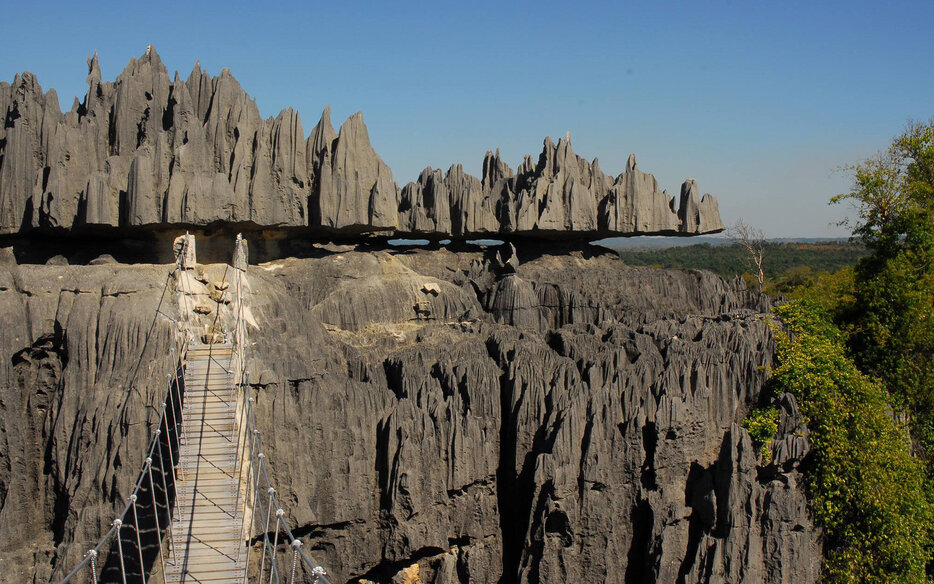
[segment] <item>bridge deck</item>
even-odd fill
[[[239,478],[237,464],[236,389],[231,357],[233,349],[230,344],[197,345],[189,350],[184,379],[185,383],[183,422],[178,469],[178,494],[172,532],[173,563],[166,566],[166,582],[174,584],[210,583],[215,584],[244,584],[246,576],[246,554],[241,536],[242,500],[238,498]]]

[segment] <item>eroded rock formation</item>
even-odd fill
[[[196,64],[187,79],[171,78],[156,52],[150,48],[139,58],[133,58],[114,82],[103,82],[96,54],[89,62],[88,93],[63,114],[54,90],[44,92],[33,74],[25,73],[0,86],[0,236],[34,229],[67,233],[128,234],[160,229],[235,224],[242,229],[292,228],[312,237],[354,237],[365,234],[442,238],[509,236],[579,239],[638,234],[701,234],[723,230],[715,197],[699,194],[692,178],[683,184],[679,203],[659,187],[654,177],[639,170],[631,156],[624,172],[615,178],[603,172],[596,158],[591,163],[574,153],[569,139],[547,140],[537,161],[528,156],[515,172],[495,153],[487,153],[481,178],[472,177],[455,164],[445,173],[427,167],[416,181],[398,189],[391,171],[371,146],[361,113],[353,114],[335,133],[327,108],[306,140],[299,113],[287,108],[274,118],[262,119],[255,103],[226,69],[213,78]]]
[[[258,391],[257,410],[273,481],[307,550],[330,569],[332,581],[456,583],[663,582],[743,583],[815,582],[819,567],[818,533],[809,517],[797,465],[808,449],[793,399],[785,396],[775,464],[763,465],[740,421],[759,395],[774,346],[764,298],[706,272],[628,268],[614,256],[591,252],[535,255],[506,246],[491,252],[323,250],[317,258],[289,259],[248,267],[246,305],[250,307],[251,382]],[[0,449],[7,454],[0,468],[0,582],[46,581],[76,560],[99,537],[135,481],[163,378],[171,315],[151,320],[166,281],[174,294],[170,266],[18,266],[7,260],[0,267]],[[215,264],[203,270],[204,291],[189,289],[197,303],[211,304],[209,289],[234,269]],[[145,348],[141,343],[154,325],[155,339]]]

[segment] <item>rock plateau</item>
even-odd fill
[[[258,415],[273,480],[305,548],[329,568],[333,582],[515,583],[604,582],[800,583],[817,581],[820,557],[819,532],[811,522],[797,465],[808,452],[793,399],[785,398],[775,464],[763,465],[740,421],[759,396],[774,349],[765,298],[708,273],[626,267],[615,255],[592,248],[555,254],[515,250],[507,244],[497,251],[373,250],[361,245],[253,266],[247,271],[251,382],[258,392]],[[0,269],[0,451],[5,452],[0,470],[0,582],[47,582],[61,576],[104,531],[135,482],[167,366],[174,305],[152,320],[161,297],[175,293],[170,265],[18,265],[6,261]],[[222,291],[231,267],[206,265],[190,304],[213,306],[210,287]]]

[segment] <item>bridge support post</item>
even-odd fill
[[[234,268],[244,273],[247,269],[248,263],[248,246],[247,241],[243,239],[242,234],[237,233],[232,263]]]
[[[196,256],[195,239],[194,235],[187,233],[185,235],[177,237],[173,243],[173,250],[177,263],[181,269],[193,269],[197,263]]]

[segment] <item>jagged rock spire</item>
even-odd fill
[[[12,85],[0,83],[0,111],[7,123],[0,133],[0,235],[45,228],[86,229],[92,226],[111,226],[125,233],[167,224],[194,227],[228,222],[252,224],[255,228],[306,227],[312,235],[353,237],[365,233],[451,237],[470,237],[505,233],[552,238],[590,238],[641,233],[705,234],[723,229],[714,197],[698,197],[695,185],[682,190],[679,210],[651,175],[640,171],[631,155],[622,174],[614,179],[573,151],[569,131],[556,143],[547,137],[537,161],[528,155],[514,172],[497,151],[485,155],[481,178],[471,177],[455,166],[445,174],[431,170],[399,190],[390,169],[372,147],[361,112],[350,116],[335,133],[328,105],[306,140],[298,113],[287,107],[275,118],[262,120],[255,102],[226,68],[213,78],[196,62],[187,80],[169,76],[156,50],[149,44],[140,58],[132,58],[114,82],[103,83],[97,52],[88,61],[88,92],[84,104],[63,116],[53,92],[45,94],[32,74],[17,76]]]

